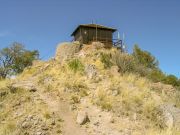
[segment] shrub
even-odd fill
[[[76,93],[78,93],[79,96],[84,97],[88,95],[88,90],[87,92],[88,89],[85,83],[81,82],[74,81],[70,82],[65,83],[65,88],[67,88],[69,92],[73,92],[73,94]]]
[[[133,54],[132,54],[134,61],[135,65],[134,70],[142,76],[146,76],[150,79],[155,82],[163,82],[163,83],[172,85],[178,87],[180,86],[180,81],[177,77],[173,75],[169,75],[167,76],[159,69],[158,65],[159,65],[158,61],[150,52],[141,50],[138,46],[139,45],[135,45],[133,50]],[[123,65],[122,63],[121,65]]]
[[[7,124],[4,125],[2,129],[0,128],[1,129],[0,132],[1,135],[8,135],[13,134],[17,127],[16,128],[16,123],[13,121],[8,121]]]
[[[50,119],[51,117],[50,113],[48,113],[50,112],[46,110],[46,112],[45,110],[43,115],[45,119]]]
[[[148,69],[142,65],[137,63],[134,61],[134,71],[133,72],[139,75],[144,77],[148,75],[150,71],[148,70],[150,69]]]
[[[101,90],[98,91],[97,99],[95,103],[99,106],[104,110],[108,110],[108,111],[112,110],[112,103],[111,99],[107,94],[105,91]]]
[[[116,51],[110,54],[105,53],[101,53],[101,55],[100,59],[103,64],[104,62],[104,68],[109,68],[113,65],[117,65],[119,68],[121,73],[124,73],[129,72],[138,74],[142,76],[146,76],[147,75],[149,71],[148,71],[147,67],[144,66],[136,61],[135,60],[133,56],[128,54],[122,53],[118,51]]]
[[[148,68],[149,68],[153,69],[158,67],[158,62],[154,56],[152,56],[150,52],[141,50],[138,46],[139,45],[135,45],[133,50],[133,54],[132,54],[136,61],[141,64]]]
[[[169,84],[175,86],[179,86],[180,85],[179,82],[178,78],[176,76],[172,75],[168,75],[164,80],[164,83]]]
[[[163,125],[161,120],[160,117],[162,115],[160,111],[158,109],[159,103],[156,101],[150,98],[144,103],[143,104],[142,113],[143,115],[146,119],[151,121],[153,125],[154,125],[160,128]]]
[[[111,58],[110,54],[101,53],[100,58],[101,62],[104,63],[104,68],[110,68],[112,65]]]
[[[156,69],[154,70],[150,70],[152,71],[148,74],[148,78],[155,82],[160,82],[164,81],[166,77],[164,73],[161,71]]]
[[[82,71],[80,72],[84,71],[84,66],[79,59],[74,59],[69,62],[68,63],[69,68],[75,73],[78,71]]]
[[[80,97],[76,95],[72,95],[71,98],[73,104],[80,103]]]
[[[112,63],[118,66],[120,70],[122,73],[129,72],[133,72],[134,70],[135,65],[134,60],[132,56],[124,53],[118,52],[114,52],[112,55]]]
[[[175,103],[178,108],[180,108],[180,97],[179,99],[180,95],[180,91],[176,91],[175,97],[174,101],[175,99]]]

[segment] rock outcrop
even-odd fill
[[[77,115],[77,117],[76,122],[81,125],[82,125],[90,121],[88,117],[88,116],[87,112],[83,111],[79,111]]]
[[[175,107],[175,106],[168,104],[164,104],[166,105],[161,105],[159,109],[161,112],[162,122],[163,126],[170,128],[170,129],[175,128],[179,130],[180,130],[180,109]]]
[[[88,65],[85,67],[85,71],[86,73],[88,78],[91,79],[95,78],[97,74],[97,70],[95,66],[96,65]]]
[[[61,63],[66,60],[72,58],[74,54],[79,52],[81,50],[81,46],[79,42],[66,42],[64,43],[58,44],[56,51],[55,60],[59,61]]]
[[[35,85],[33,85],[35,84],[29,81],[21,81],[23,82],[19,82],[11,84],[9,87],[10,90],[15,91],[18,89],[23,89],[28,91],[33,92],[37,91],[37,89]]]

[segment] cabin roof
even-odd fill
[[[81,27],[94,28],[103,29],[108,30],[112,30],[110,31],[114,32],[118,29],[110,28],[112,27],[107,27],[102,25],[96,24],[82,24],[80,25],[75,29],[71,35],[71,36],[75,35],[76,31]]]

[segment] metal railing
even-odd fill
[[[112,47],[116,47],[122,49],[122,40],[118,39],[105,38],[101,38],[97,37],[98,38],[93,38],[92,41],[91,39],[89,43],[94,42],[99,42],[103,43],[107,45],[108,44],[114,46]],[[77,40],[83,42],[82,39],[81,40]],[[74,39],[71,41],[76,41]]]
[[[104,38],[93,38],[92,42],[95,41],[96,41],[107,44],[111,44],[115,47],[122,47],[122,40],[118,39]]]

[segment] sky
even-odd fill
[[[125,33],[125,40],[129,53],[132,52],[134,44],[138,44],[142,49],[151,52],[159,61],[161,70],[168,74],[173,74],[180,77],[180,5],[180,0],[0,0],[0,49],[7,47],[14,42],[18,42],[24,44],[27,49],[34,50],[34,49],[39,50],[41,59],[46,60],[54,56],[56,47],[58,43],[70,41],[73,39],[70,35],[79,24],[86,24],[94,22],[103,25],[115,28],[117,28],[121,35]],[[115,33],[113,37],[117,37],[117,33]]]

